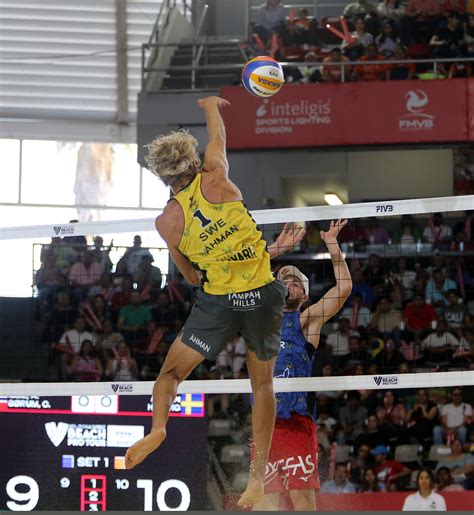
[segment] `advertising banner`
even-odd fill
[[[468,88],[472,88],[469,80],[456,79],[433,81],[403,81],[336,84],[288,84],[277,94],[271,98],[263,99],[253,97],[241,87],[223,87],[220,95],[229,100],[232,106],[223,111],[226,123],[229,149],[309,147],[390,144],[412,144],[434,142],[466,142],[469,138],[469,126],[473,126],[470,136],[474,137],[474,123],[469,120],[468,97],[474,102],[474,94],[468,96]]]

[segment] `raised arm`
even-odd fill
[[[306,337],[307,341],[316,347],[319,343],[320,331],[323,325],[340,310],[348,298],[352,290],[352,281],[350,273],[344,258],[338,244],[337,237],[341,229],[347,224],[347,220],[339,220],[336,222],[332,221],[329,230],[325,232],[321,231],[321,237],[326,245],[332,261],[334,273],[336,280],[336,285],[332,288],[316,303],[308,307],[301,315],[301,325]]]
[[[228,172],[228,164],[226,154],[226,135],[224,123],[219,110],[230,105],[228,101],[219,97],[212,96],[204,99],[199,99],[198,104],[203,110],[205,114],[209,138],[209,141],[205,149],[204,164],[202,170],[203,172],[220,174],[226,176]]]

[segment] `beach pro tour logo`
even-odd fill
[[[53,226],[53,231],[55,235],[55,236],[60,237],[66,236],[70,236],[74,234],[74,226],[72,225],[63,225],[61,226]]]
[[[397,385],[398,383],[398,376],[394,375],[395,376],[374,376],[373,379],[375,383],[377,386],[388,387],[392,387]]]
[[[68,427],[69,427],[67,423],[60,422],[56,424],[55,422],[49,422],[45,424],[46,432],[48,437],[55,447],[58,447],[62,442],[66,436],[68,432]]]
[[[133,391],[133,385],[131,384],[112,384],[111,387],[113,392],[118,394],[123,393],[132,393]]]
[[[430,115],[425,112],[429,102],[429,98],[426,92],[420,89],[414,89],[408,91],[405,95],[407,114],[401,117],[399,121],[399,129],[405,131],[433,130],[434,126],[434,116]]]

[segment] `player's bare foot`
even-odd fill
[[[255,479],[249,479],[249,481],[246,489],[240,498],[237,504],[241,507],[250,509],[256,504],[262,501],[264,497],[264,489],[263,482]]]
[[[125,458],[125,469],[132,469],[140,463],[150,454],[157,449],[166,438],[166,432],[163,428],[162,430],[154,430],[142,439],[137,442],[128,449]]]

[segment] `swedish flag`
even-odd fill
[[[181,416],[193,416],[200,417],[204,416],[204,394],[181,394]]]

